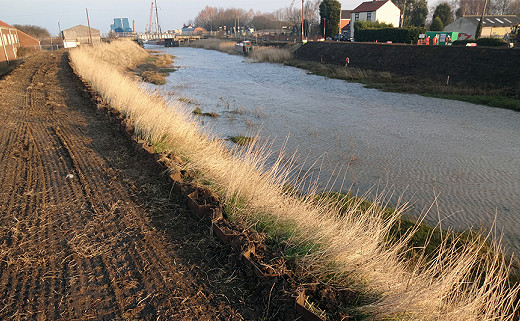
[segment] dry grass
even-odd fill
[[[197,48],[201,48],[211,50],[215,50],[230,54],[235,53],[234,49],[236,42],[232,41],[216,39],[201,39],[196,41],[190,42],[189,46],[192,47]]]
[[[254,49],[249,56],[253,60],[259,62],[279,63],[283,63],[289,60],[292,56],[290,51],[286,49],[277,48],[273,47],[255,47],[255,51]]]
[[[114,44],[74,49],[70,53],[73,66],[111,105],[133,120],[138,133],[153,144],[158,142],[190,160],[190,164],[215,185],[228,205],[234,205],[236,215],[253,224],[268,221],[287,237],[284,241],[289,249],[312,244],[312,250],[298,259],[300,266],[309,273],[318,276],[328,276],[332,273],[336,276],[333,281],[369,290],[377,299],[363,308],[379,318],[393,317],[427,320],[513,320],[518,287],[507,284],[508,266],[496,241],[491,251],[486,251],[482,242],[476,241],[458,248],[447,243],[442,246],[434,261],[418,259],[412,263],[404,259],[409,235],[391,245],[387,242],[391,227],[401,214],[399,209],[392,215],[384,214],[381,206],[384,198],[377,199],[367,210],[359,211],[356,203],[339,215],[339,207],[326,202],[317,204],[313,196],[301,197],[287,191],[283,186],[290,182],[297,187],[297,183],[287,181],[291,173],[291,162],[280,153],[279,161],[268,166],[265,161],[269,151],[267,147],[253,144],[236,151],[233,155],[220,142],[202,134],[180,102],[167,102],[157,96],[151,96],[134,81],[120,72],[121,55],[132,56],[142,50],[130,43],[123,47]],[[113,62],[106,60],[108,56],[116,58]],[[123,60],[131,62],[130,57]]]

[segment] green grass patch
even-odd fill
[[[201,107],[195,107],[192,113],[196,115],[210,117],[215,118],[220,116],[217,113],[213,112],[201,112],[203,111],[199,108]]]
[[[238,145],[243,146],[250,144],[252,144],[256,139],[255,137],[243,136],[232,136],[228,138],[228,140]]]
[[[308,70],[310,74],[331,78],[357,82],[364,84],[368,88],[372,88],[384,91],[419,94],[424,96],[463,101],[488,106],[520,111],[520,100],[515,98],[509,97],[511,91],[506,88],[495,89],[489,90],[485,88],[473,88],[457,85],[445,85],[425,79],[416,79],[409,77],[401,77],[385,72],[377,72],[369,70],[364,70],[352,68],[347,69],[337,65],[332,65],[315,62],[293,60],[285,63],[287,65],[303,69]]]
[[[437,94],[424,94],[427,96],[446,99],[456,100],[494,107],[509,109],[516,111],[520,111],[520,99],[516,99],[502,96],[494,96],[478,95],[470,96],[466,95],[448,94]]]

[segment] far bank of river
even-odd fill
[[[313,179],[319,176],[322,188],[351,189],[360,193],[380,191],[385,188],[412,202],[412,213],[421,214],[437,199],[427,216],[430,222],[442,221],[442,227],[466,228],[470,227],[491,226],[495,217],[498,230],[503,230],[506,240],[515,251],[520,248],[519,226],[520,222],[520,113],[461,102],[397,93],[386,93],[353,83],[311,75],[300,69],[279,65],[247,62],[243,57],[224,54],[219,52],[192,48],[171,48],[163,50],[176,56],[175,65],[182,67],[168,77],[165,91],[191,100],[190,110],[199,106],[203,112],[215,112],[221,116],[217,118],[200,118],[205,129],[220,137],[259,134],[260,141],[272,140],[275,150],[284,144],[288,136],[287,153],[298,152],[297,164],[308,170]],[[339,175],[338,180],[329,182],[329,177]]]

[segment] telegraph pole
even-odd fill
[[[323,18],[323,37],[325,41],[326,38],[326,18]]]
[[[93,45],[93,43],[90,24],[88,13],[88,8],[86,8],[86,13],[88,25],[89,32],[90,44]]]
[[[478,25],[476,30],[475,39],[476,39],[480,38],[482,31],[483,26],[483,22],[487,5],[488,0],[485,0],[484,5],[482,12],[481,18]]]

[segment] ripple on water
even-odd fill
[[[216,106],[214,111],[220,114],[226,111],[225,104],[216,105],[223,99],[235,107],[250,111],[260,107],[264,116],[260,120],[250,112],[243,114],[240,119],[223,117],[205,121],[204,125],[217,135],[226,136],[247,133],[250,128],[246,124],[254,121],[262,130],[262,135],[275,140],[275,148],[282,145],[289,134],[288,154],[298,150],[305,157],[309,155],[306,167],[323,155],[323,166],[313,169],[313,175],[320,175],[324,186],[332,173],[337,174],[338,168],[349,169],[344,184],[364,193],[374,186],[392,186],[396,195],[411,199],[416,214],[428,208],[438,195],[436,205],[427,217],[433,222],[439,217],[443,218],[443,224],[458,228],[490,226],[495,218],[498,231],[504,229],[505,240],[516,251],[520,250],[520,133],[520,113],[466,103],[397,93],[387,93],[365,88],[361,85],[307,74],[301,70],[285,66],[261,63],[244,63],[242,57],[228,55],[213,51],[189,48],[172,48],[166,50],[176,55],[176,65],[185,67],[170,75],[168,81],[181,95],[195,99],[205,106]]]

